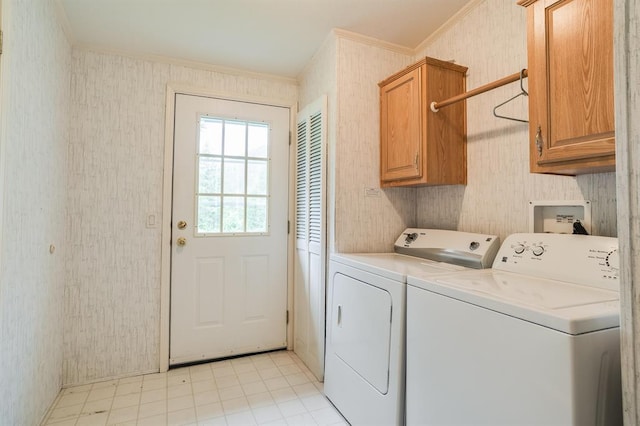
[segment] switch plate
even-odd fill
[[[148,214],[146,224],[146,228],[156,228],[157,226],[156,214]]]
[[[364,188],[364,196],[367,197],[380,197],[380,188],[370,187],[368,188]]]

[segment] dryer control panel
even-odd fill
[[[494,260],[493,269],[514,272],[538,277],[559,280],[612,290],[619,291],[619,267],[618,238],[584,235],[532,233],[521,234],[513,234],[506,238]]]
[[[407,228],[397,239],[395,245],[395,251],[402,254],[479,269],[491,267],[492,263],[500,245],[498,236],[493,235],[479,234],[448,230],[412,228]]]

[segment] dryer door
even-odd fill
[[[335,274],[333,284],[331,342],[334,352],[338,357],[381,393],[387,394],[389,386],[389,366],[391,326],[392,297],[387,291],[341,274]]]

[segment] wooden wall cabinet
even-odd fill
[[[613,11],[612,0],[520,0],[518,4],[527,7],[529,97],[530,153],[530,169],[532,173],[576,174],[613,171],[615,167],[613,60]]]
[[[466,184],[466,102],[461,102],[445,107],[435,114],[430,108],[431,102],[438,102],[464,92],[466,67],[427,57],[419,62],[391,76],[380,83],[380,178],[382,187],[457,184]]]

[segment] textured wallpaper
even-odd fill
[[[328,146],[328,216],[329,252],[369,252],[390,251],[397,236],[405,227],[412,226],[415,221],[415,189],[400,188],[379,190],[379,91],[377,83],[397,71],[411,64],[413,60],[410,55],[397,52],[366,38],[336,30],[328,38],[300,77],[300,105],[303,107],[325,92],[328,96],[329,125]],[[364,197],[367,188],[378,189],[377,196]]]
[[[487,0],[479,2],[451,26],[426,43],[426,48],[412,57],[401,51],[338,32],[329,38],[300,78],[300,103],[302,107],[324,91],[329,97],[329,239],[331,252],[384,252],[392,250],[395,238],[407,226],[431,227],[498,234],[502,239],[511,233],[529,231],[529,201],[572,200],[591,200],[593,234],[616,236],[615,173],[596,174],[574,177],[535,175],[528,173],[528,125],[492,117],[492,108],[520,91],[517,82],[467,100],[468,184],[464,186],[441,186],[421,188],[394,188],[379,190],[379,196],[364,196],[366,188],[379,188],[379,81],[427,55],[468,66],[467,88],[471,89],[526,68],[526,32],[525,9],[512,2]],[[501,112],[527,119],[527,98],[522,97]]]
[[[639,392],[640,354],[640,305],[638,301],[640,294],[640,245],[640,152],[640,123],[637,118],[640,114],[640,87],[637,82],[637,77],[640,73],[640,5],[636,0],[614,0],[614,54],[617,148],[618,210],[619,224],[621,304],[621,336],[624,424],[632,425],[640,424],[640,396]]]
[[[98,379],[154,371],[159,369],[161,227],[146,228],[146,218],[153,213],[161,224],[166,86],[171,82],[225,93],[285,100],[294,104],[297,98],[297,84],[282,80],[229,74],[82,50],[74,50],[71,81],[72,115],[69,146],[70,178],[68,228],[71,237],[67,267],[68,279],[65,289],[65,316],[63,384],[85,383]]]
[[[2,153],[3,204],[0,267],[0,423],[4,425],[34,425],[39,423],[61,387],[64,265],[66,248],[65,219],[66,195],[66,150],[69,107],[69,84],[71,49],[57,21],[53,2],[46,0],[3,0],[3,23],[4,43],[2,57],[3,64],[2,125]],[[55,246],[54,254],[50,254],[50,244]]]
[[[467,126],[468,184],[464,186],[450,186],[422,188],[417,191],[417,227],[432,227],[498,234],[502,239],[514,232],[529,232],[529,200],[591,200],[592,212],[592,234],[611,236],[617,235],[616,223],[615,173],[594,174],[572,177],[529,174],[528,139],[528,125],[496,118],[491,114],[494,107],[519,92],[519,83],[513,83],[467,100]],[[425,50],[418,53],[417,58],[426,55],[468,66],[467,91],[519,71],[527,66],[526,25],[526,10],[514,1],[486,0],[480,2],[464,17],[426,44]],[[528,116],[528,99],[521,98],[501,113],[523,118]]]
[[[412,188],[393,188],[381,190],[379,179],[379,91],[378,82],[414,62],[410,56],[387,48],[345,37],[338,37],[337,90],[338,112],[337,139],[335,150],[335,252],[385,252],[393,250],[393,243],[403,229],[414,225],[416,218],[416,190]],[[367,188],[373,188],[379,191],[376,196],[364,196]]]
[[[379,188],[379,95],[377,82],[426,55],[454,61],[469,67],[468,89],[512,73],[526,66],[525,10],[512,2],[485,0],[414,56],[352,38],[332,35],[300,78],[300,97],[297,86],[289,81],[218,72],[82,50],[71,52],[48,1],[3,0],[5,26],[5,124],[3,145],[4,205],[1,254],[0,329],[3,344],[2,365],[3,396],[0,409],[4,419],[39,419],[62,383],[70,384],[157,370],[159,357],[160,269],[160,227],[146,228],[146,217],[153,213],[161,223],[165,93],[169,81],[232,94],[279,98],[304,105],[327,93],[329,101],[330,242],[332,252],[390,251],[397,235],[405,226],[426,226],[495,233],[502,236],[527,229],[529,200],[591,199],[594,234],[616,235],[614,173],[569,177],[529,175],[526,126],[492,118],[491,108],[517,91],[517,83],[468,100],[468,185],[414,189],[399,188],[380,190],[377,196],[365,197],[365,188]],[[526,101],[512,108],[512,114],[527,115]],[[49,244],[57,246],[54,254],[49,254]]]
[[[299,95],[298,103],[300,111],[323,95],[327,95],[327,194],[326,198],[327,210],[327,243],[329,252],[334,251],[335,221],[335,167],[334,169],[335,159],[337,113],[337,88],[336,84],[337,76],[336,53],[337,41],[335,35],[331,32],[298,78],[299,82]]]

